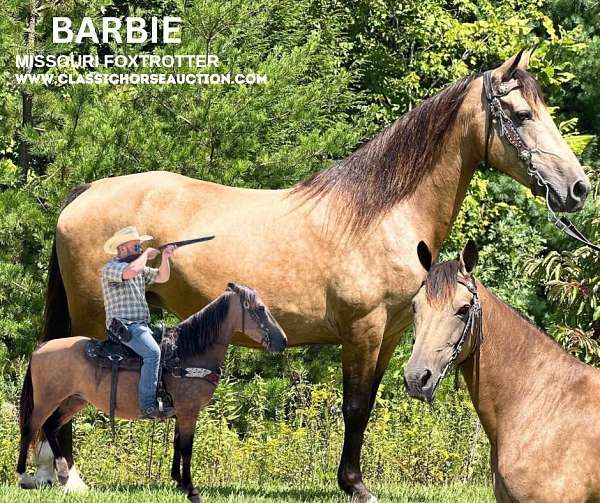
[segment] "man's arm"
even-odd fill
[[[135,277],[143,271],[148,259],[154,258],[158,254],[158,250],[152,248],[148,248],[136,259],[129,263],[127,267],[123,271],[122,276],[124,280],[127,280]]]
[[[163,283],[169,280],[170,276],[170,268],[169,259],[172,254],[177,247],[176,245],[169,245],[163,250],[161,259],[161,263],[158,270],[159,271],[158,275],[155,280],[156,283]]]

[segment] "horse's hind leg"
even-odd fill
[[[58,433],[63,425],[70,421],[75,414],[87,403],[84,399],[76,396],[72,396],[63,401],[60,405],[46,421],[43,426],[44,433],[54,456],[57,475],[60,482],[64,484],[66,492],[84,492],[87,488],[78,477],[74,468],[74,462],[72,454],[72,449],[64,449],[58,437]],[[79,487],[82,483],[84,487]]]
[[[21,430],[20,449],[17,467],[17,473],[19,477],[21,487],[27,489],[38,487],[42,485],[52,484],[52,480],[44,480],[40,482],[26,473],[26,466],[28,450],[43,424],[50,415],[51,409],[44,407],[34,407],[30,416],[24,423]]]
[[[21,434],[20,443],[20,448],[17,466],[17,473],[19,477],[19,481],[22,488],[27,489],[31,489],[37,487],[36,481],[26,473],[26,469],[27,457],[30,445],[33,439],[34,433],[31,429],[29,424],[26,424]]]
[[[181,487],[181,453],[179,441],[179,426],[177,420],[176,421],[174,434],[173,449],[173,459],[171,473],[171,478],[177,483],[177,487]]]
[[[57,438],[57,434],[59,427],[59,422],[60,414],[59,409],[56,409],[43,425],[43,430],[53,454],[57,477],[62,484],[65,484],[68,478],[68,465],[60,446]]]

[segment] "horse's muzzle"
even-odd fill
[[[287,338],[281,330],[275,329],[269,332],[269,338],[268,351],[275,353],[280,353],[284,351],[287,347]]]
[[[437,380],[433,378],[432,372],[426,368],[420,368],[412,370],[405,370],[404,379],[404,384],[408,393],[411,398],[415,398],[425,402],[431,403],[433,401],[437,387],[436,382]]]

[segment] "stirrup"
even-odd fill
[[[158,406],[153,406],[148,408],[141,411],[141,419],[153,419],[162,420],[172,418],[175,414],[175,409],[172,407],[165,407],[160,411]]]

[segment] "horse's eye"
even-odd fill
[[[470,307],[469,305],[463,305],[461,308],[460,307],[456,313],[457,316],[463,317],[467,315],[469,311]]]
[[[527,110],[522,110],[524,111],[519,111],[515,113],[515,115],[519,122],[524,122],[528,120],[532,120],[532,115],[531,111]]]
[[[411,305],[412,312],[415,313],[416,313],[416,304],[413,302]]]

